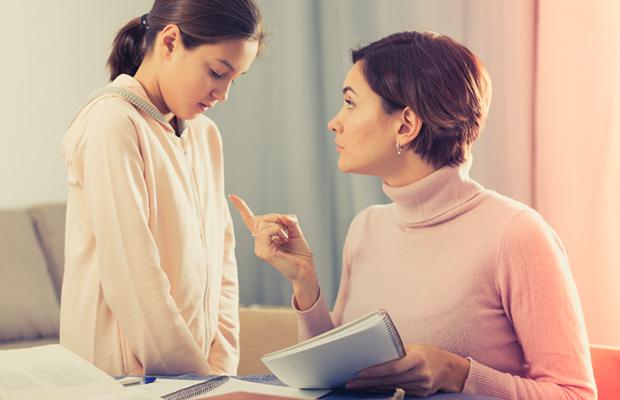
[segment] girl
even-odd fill
[[[261,46],[263,35],[261,16],[251,0],[156,0],[150,12],[129,22],[117,35],[108,61],[112,83],[94,94],[72,124],[63,141],[63,148],[69,185],[67,213],[66,260],[61,303],[60,343],[112,375],[177,374],[235,374],[239,356],[238,287],[233,230],[224,194],[223,165],[220,133],[215,124],[201,113],[227,98],[231,83],[250,68]]]
[[[387,309],[402,336],[407,352],[406,357],[361,371],[346,387],[355,389],[400,387],[419,397],[441,391],[488,395],[508,399],[595,399],[595,389],[582,313],[565,252],[556,234],[533,209],[485,188],[469,178],[470,148],[482,129],[490,101],[491,83],[481,62],[466,48],[448,37],[430,33],[405,32],[391,35],[353,52],[353,64],[343,84],[344,106],[327,126],[334,132],[340,170],[382,177],[384,191],[394,203],[369,207],[354,218],[345,241],[341,282],[333,313],[329,314],[318,285],[312,253],[294,217],[276,214],[255,217],[240,198],[231,197],[255,237],[256,254],[274,266],[293,283],[293,305],[298,313],[300,340],[312,337],[377,309]]]

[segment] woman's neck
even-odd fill
[[[414,151],[410,149],[403,152],[403,153],[394,164],[392,171],[388,171],[385,175],[381,176],[386,185],[393,187],[400,187],[409,185],[418,181],[424,178],[438,169],[427,162],[423,160],[420,156],[413,152]]]

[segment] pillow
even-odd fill
[[[59,316],[59,303],[41,250],[31,220],[25,210],[1,210],[0,215],[0,341],[18,340],[58,336]]]
[[[48,270],[53,282],[56,293],[56,297],[60,303],[61,288],[64,268],[64,245],[66,208],[65,204],[50,204],[32,207],[28,211],[33,221],[35,230],[47,264]]]

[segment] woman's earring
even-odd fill
[[[399,155],[399,157],[402,153],[402,149],[398,140],[397,138],[396,145],[397,155]]]

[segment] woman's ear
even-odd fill
[[[418,135],[422,127],[422,120],[415,114],[411,108],[407,106],[403,110],[398,113],[398,119],[399,127],[397,135],[398,141],[401,146],[406,146],[410,144]]]

